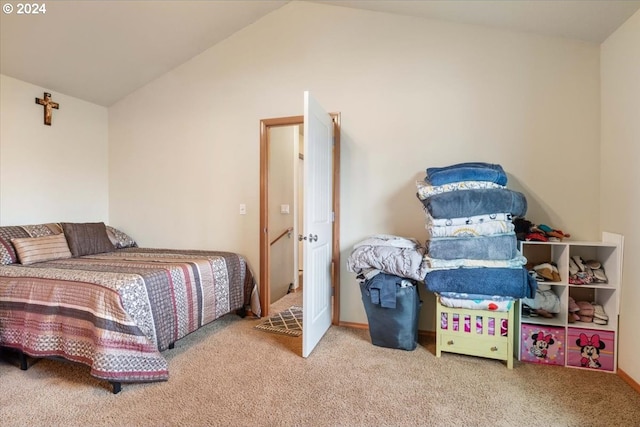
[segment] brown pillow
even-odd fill
[[[110,252],[115,250],[114,246],[111,242],[107,234],[106,227],[102,221],[98,223],[61,223],[67,241],[72,254],[75,257],[100,253]]]
[[[60,234],[30,238],[15,238],[11,240],[16,251],[19,260],[21,264],[25,265],[52,260],[68,258],[71,258],[71,253],[64,235]]]

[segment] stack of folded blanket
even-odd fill
[[[427,219],[426,227],[430,235],[424,260],[426,273],[425,282],[428,289],[445,297],[448,302],[451,298],[464,299],[510,300],[535,296],[537,284],[524,267],[526,260],[519,251],[512,218],[525,216],[528,202],[523,194],[506,188],[507,177],[501,165],[478,162],[457,164],[445,167],[427,167],[425,180],[417,183],[418,190],[417,195],[424,207]]]
[[[351,253],[347,260],[347,267],[348,271],[355,273],[371,297],[371,303],[387,308],[396,308],[396,288],[413,285],[422,280],[426,273],[424,261],[425,249],[416,239],[391,235],[377,234],[369,237],[355,244]]]

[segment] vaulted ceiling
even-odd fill
[[[285,5],[290,1],[230,1],[55,1],[44,2],[46,14],[18,14],[18,2],[4,2],[0,22],[0,73],[103,106],[108,106],[271,12]],[[315,1],[336,6],[482,25],[576,39],[600,43],[640,8],[640,1],[581,1],[499,0],[373,1]]]

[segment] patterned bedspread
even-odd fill
[[[257,292],[254,278],[243,257],[235,253],[185,250],[126,248],[107,253],[40,263],[24,266],[17,264],[0,266],[0,345],[18,349],[31,356],[58,356],[89,365],[93,376],[111,381],[132,382],[167,380],[169,375],[167,362],[160,352],[179,339],[221,316],[249,305],[254,313],[260,315],[260,308],[252,297],[252,292]]]

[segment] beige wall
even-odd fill
[[[640,216],[640,169],[637,164],[640,159],[640,12],[637,12],[601,45],[601,112],[602,116],[601,145],[601,190],[600,205],[602,229],[618,232],[625,236],[623,285],[620,313],[619,357],[618,366],[640,384],[640,342],[637,327],[640,323],[640,311],[637,306],[640,301],[640,273],[635,268],[635,263],[640,257],[640,228],[637,221]]]
[[[13,225],[65,221],[108,221],[108,158],[107,109],[63,94],[52,92],[52,99],[60,105],[59,110],[53,110],[52,126],[43,125],[43,107],[35,103],[35,97],[42,98],[44,93],[50,90],[3,75],[0,79],[0,225]]]
[[[575,239],[598,239],[600,235],[600,146],[599,45],[583,42],[308,3],[291,2],[109,108],[110,192],[110,219],[132,231],[142,244],[154,246],[202,247],[238,251],[246,254],[256,274],[259,266],[259,119],[302,114],[303,90],[310,90],[327,111],[342,112],[341,229],[341,320],[367,323],[356,280],[344,265],[353,245],[370,234],[385,233],[426,239],[423,211],[415,195],[415,179],[422,179],[425,168],[465,161],[485,161],[502,164],[509,175],[509,187],[524,192],[529,200],[529,219],[571,232]],[[433,300],[425,294],[420,329],[433,329]],[[238,215],[238,203],[247,203],[247,216]]]

